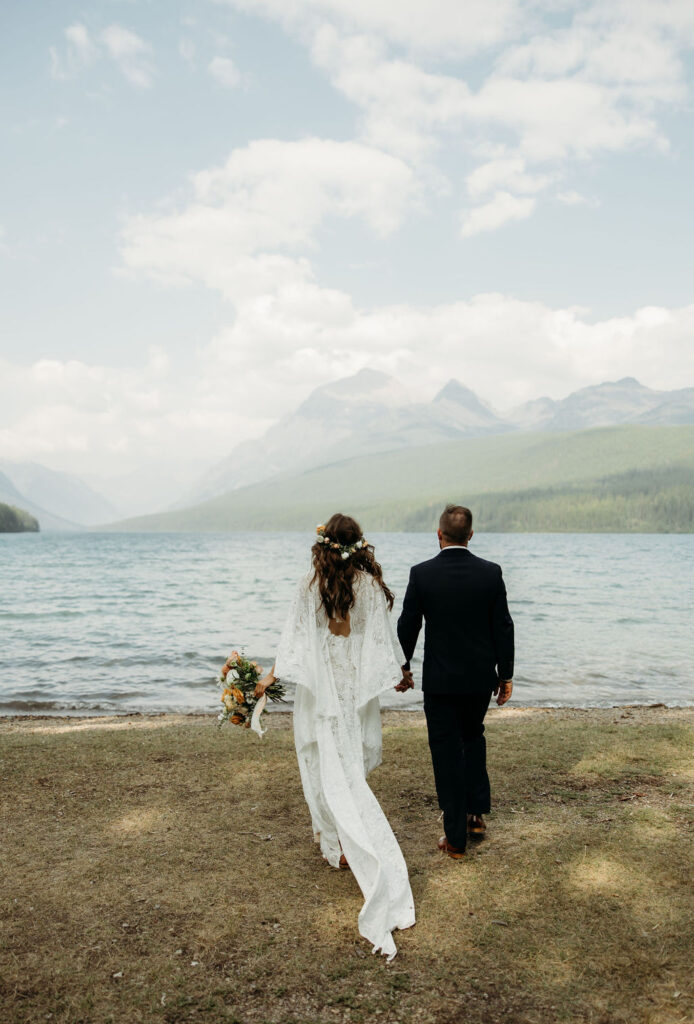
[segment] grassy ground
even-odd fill
[[[400,953],[391,965],[372,954],[355,929],[362,898],[350,873],[330,870],[313,845],[295,763],[289,716],[276,715],[263,742],[236,728],[219,734],[211,719],[179,717],[75,720],[6,720],[0,724],[0,774],[3,796],[0,1013],[1,1022],[224,1022],[302,1024],[369,1021],[408,1024],[607,1022],[670,1024],[691,1020],[694,902],[690,885],[694,711],[655,708],[580,712],[510,709],[489,714],[489,764],[496,807],[489,820],[489,837],[460,863],[443,856],[434,847],[440,833],[425,732],[420,714],[387,713],[384,726],[384,763],[370,779],[401,843],[410,871],[418,916],[416,928],[395,935]]]

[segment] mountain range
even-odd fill
[[[62,517],[51,512],[45,507],[27,498],[15,485],[12,479],[0,469],[0,502],[19,508],[34,516],[39,522],[42,529],[55,530],[75,530],[80,528],[79,524],[71,520]]]
[[[238,444],[225,459],[209,469],[173,507],[185,507],[260,481],[365,454],[419,447],[449,440],[519,432],[546,432],[569,431],[627,424],[678,425],[694,423],[694,388],[663,392],[646,387],[633,378],[586,387],[558,401],[545,397],[525,403],[505,417],[496,413],[463,384],[453,378],[429,402],[415,402],[393,377],[365,368],[357,374],[319,387],[293,412],[274,425],[259,439]]]
[[[338,508],[356,516],[366,531],[433,530],[446,501],[459,501],[472,507],[478,529],[485,531],[652,532],[694,532],[694,426],[629,425],[573,431],[517,432],[446,441],[396,451],[374,452],[235,489],[193,506],[113,524],[113,529],[131,531],[212,531],[307,530]]]
[[[0,459],[0,498],[5,501],[9,483],[16,499],[21,500],[22,506],[39,518],[43,527],[57,528],[53,520],[58,520],[65,528],[106,522],[118,514],[117,508],[79,477],[69,473],[53,470],[33,462],[14,462]]]
[[[525,403],[505,416],[497,413],[461,382],[452,379],[430,400],[416,400],[395,378],[369,368],[317,388],[295,410],[270,427],[262,437],[236,445],[228,456],[206,471],[174,501],[176,481],[171,473],[142,471],[129,478],[110,479],[105,476],[88,480],[33,463],[0,459],[0,501],[22,508],[37,517],[43,529],[79,529],[111,523],[123,515],[189,508],[216,497],[269,480],[281,479],[364,456],[421,449],[458,440],[508,435],[569,432],[632,424],[658,426],[694,424],[694,387],[665,392],[649,388],[632,378],[586,387],[560,400],[544,397]]]
[[[159,469],[145,468],[122,476],[84,478],[75,474],[54,470],[33,462],[23,462],[0,459],[0,501],[24,508],[38,518],[42,528],[50,530],[78,530],[107,523],[121,517],[165,510],[181,492],[183,484],[163,467]],[[182,475],[182,479],[191,479],[188,473]]]

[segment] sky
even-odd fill
[[[458,378],[499,412],[541,395],[559,398],[578,388],[628,375],[661,390],[694,385],[693,130],[694,3],[686,0],[193,0],[39,0],[0,6],[0,183],[0,456],[91,475],[150,470],[192,476],[293,409],[317,386],[369,366],[397,376],[415,400],[427,399],[450,378]]]

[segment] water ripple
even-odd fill
[[[244,648],[250,657],[269,667],[295,581],[308,568],[311,534],[130,534],[0,535],[0,713],[96,713],[100,711],[214,710],[218,700],[217,669],[232,647]],[[658,535],[497,535],[474,535],[474,552],[503,564],[517,635],[517,701],[529,704],[607,705],[634,701],[676,703],[691,701],[690,669],[694,659],[689,610],[694,606],[694,537]],[[387,579],[397,596],[396,614],[406,585],[410,565],[436,554],[435,538],[421,534],[372,535]],[[417,691],[404,698],[394,694],[384,703],[407,707],[422,700]]]

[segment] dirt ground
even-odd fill
[[[213,717],[171,715],[76,719],[0,719],[2,866],[0,882],[0,1018],[1,1024],[183,1022],[254,1024],[324,1024],[371,1021],[392,1024],[553,1024],[557,1022],[679,1024],[693,1017],[692,794],[694,790],[694,710],[657,707],[595,710],[496,709],[488,716],[488,753],[494,803],[486,839],[458,863],[437,852],[436,840],[441,831],[422,713],[384,713],[384,764],[369,777],[408,860],[418,919],[415,928],[394,935],[400,952],[391,964],[374,955],[356,929],[362,897],[350,872],[329,869],[313,843],[295,761],[290,714],[273,714],[263,741],[236,727],[219,732]]]

